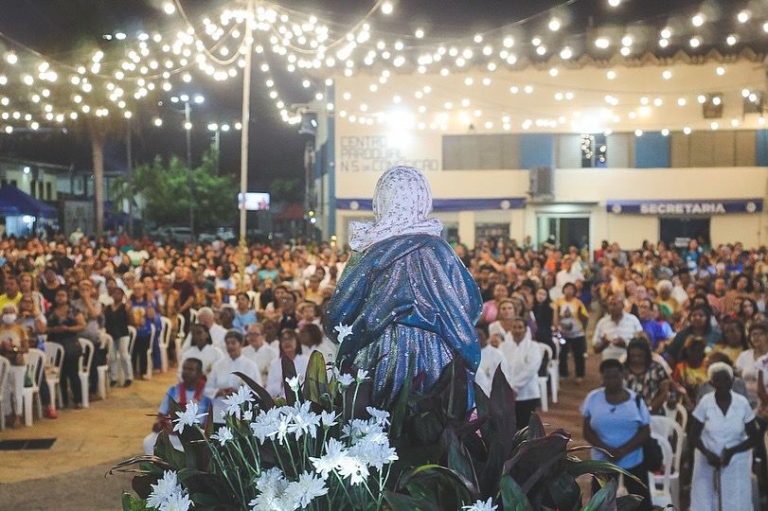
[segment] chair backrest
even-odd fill
[[[7,378],[10,371],[10,365],[11,367],[10,361],[6,358],[0,355],[0,390],[5,388]],[[0,394],[0,398],[2,397]]]
[[[166,348],[169,346],[171,333],[171,320],[165,316],[161,316],[161,331],[159,341],[161,347]]]
[[[152,348],[152,342],[154,339],[157,331],[156,327],[154,323],[153,322],[150,326],[150,337],[149,335],[150,341],[150,345],[149,350],[153,349]]]
[[[685,407],[681,403],[677,403],[674,408],[670,408],[666,405],[663,407],[664,413],[666,416],[678,422],[682,427],[685,431],[687,429],[688,413]]]
[[[46,356],[44,352],[35,348],[30,348],[26,355],[27,361],[27,372],[33,381],[35,386],[39,387],[42,381]]]
[[[553,353],[551,347],[543,343],[538,343],[539,348],[542,352],[542,356],[547,358],[548,363],[553,361]]]
[[[662,491],[666,494],[671,495],[671,480],[673,461],[674,456],[672,450],[672,448],[668,440],[662,436],[652,432],[651,436],[656,439],[662,451],[663,463],[663,474]]]
[[[246,292],[249,298],[249,304],[251,309],[257,309],[260,307],[258,307],[260,299],[260,293],[252,290]]]
[[[90,370],[93,358],[94,350],[93,344],[90,340],[83,338],[78,338],[79,341],[83,350],[83,353],[80,358],[79,363],[79,373],[90,374]]]
[[[198,310],[196,309],[191,308],[189,309],[190,313],[190,325],[197,323],[197,318]]]
[[[102,343],[107,353],[107,357],[105,359],[105,364],[102,365],[108,365],[107,361],[111,360],[113,355],[114,345],[114,340],[112,336],[104,331],[100,333],[102,339]]]
[[[60,373],[63,365],[64,357],[64,349],[62,345],[54,342],[45,342],[46,365],[50,368],[55,369]]]
[[[680,424],[673,419],[663,416],[652,415],[650,424],[651,432],[663,437],[667,439],[672,449],[673,457],[673,465],[674,473],[679,473],[682,455],[683,446],[685,439],[685,432]]]
[[[137,334],[136,328],[132,326],[128,326],[129,338],[129,344],[128,348],[129,354],[131,354],[132,355],[135,342]]]
[[[178,331],[177,335],[178,337],[183,339],[184,334],[185,330],[186,321],[183,315],[178,313],[177,317],[178,325]]]

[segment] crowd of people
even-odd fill
[[[639,250],[627,250],[605,241],[593,254],[574,246],[562,251],[551,242],[538,246],[503,239],[483,241],[471,249],[456,243],[454,252],[476,278],[484,303],[477,329],[483,349],[476,380],[487,394],[499,366],[517,395],[516,419],[521,426],[541,404],[539,378],[554,363],[561,378],[583,385],[588,351],[600,355],[603,386],[589,393],[582,406],[585,438],[596,447],[593,457],[608,457],[638,476],[645,471],[641,445],[647,440],[651,415],[663,415],[680,404],[690,416],[688,436],[692,457],[692,499],[706,499],[701,492],[712,490],[712,470],[718,469],[724,480],[749,479],[751,448],[762,463],[766,458],[757,441],[768,425],[768,395],[764,373],[768,370],[768,323],[765,318],[768,251],[735,244],[707,247],[693,239],[685,249],[645,242]],[[177,368],[180,383],[169,390],[144,449],[151,451],[158,432],[169,428],[170,403],[194,400],[211,409],[211,421],[222,422],[223,398],[242,384],[234,370],[263,385],[276,398],[284,394],[281,359],[290,358],[301,376],[314,350],[333,363],[337,347],[323,334],[323,311],[350,254],[334,244],[251,245],[244,259],[237,248],[221,242],[175,247],[121,236],[96,241],[86,237],[76,240],[3,239],[0,243],[0,354],[9,361],[3,412],[12,426],[21,424],[23,388],[31,383],[25,367],[30,347],[47,352],[46,344],[63,346],[63,362],[59,379],[64,406],[81,407],[83,391],[78,373],[84,338],[92,343],[94,352],[88,391],[97,393],[97,367],[107,365],[109,385],[128,385],[162,367],[165,356]],[[54,400],[43,383],[39,393],[47,418],[57,418]],[[177,342],[162,343],[161,331]],[[751,496],[751,486],[740,497]]]

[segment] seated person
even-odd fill
[[[168,434],[173,447],[178,450],[183,450],[182,445],[177,435],[173,431],[175,414],[171,414],[170,404],[172,399],[184,410],[188,402],[197,402],[199,406],[199,413],[209,414],[201,420],[201,427],[205,427],[212,411],[212,400],[204,394],[205,384],[202,368],[203,364],[198,358],[186,358],[182,365],[181,382],[170,387],[164,397],[158,411],[157,417],[150,434],[146,436],[143,443],[144,453],[149,455],[153,454],[156,441],[161,431],[165,430]]]

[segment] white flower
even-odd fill
[[[147,500],[147,506],[162,511],[188,511],[192,505],[191,501],[185,490],[178,482],[176,473],[172,471],[165,471],[162,479],[158,480],[157,484],[151,485],[152,491]]]
[[[337,381],[339,385],[342,389],[344,389],[348,387],[355,381],[353,377],[349,374],[347,373],[343,373],[345,374],[339,374],[337,377]]]
[[[474,504],[467,506],[463,506],[462,509],[464,511],[495,511],[499,507],[493,504],[492,498],[490,498],[484,502],[480,500],[476,501]]]
[[[358,369],[356,380],[358,384],[363,382],[364,380],[368,379],[368,370]]]
[[[309,459],[318,473],[320,473],[324,480],[330,473],[336,469],[346,455],[346,451],[343,444],[334,438],[330,438],[325,445],[325,455],[320,458],[309,457]]]
[[[302,435],[307,434],[312,438],[316,438],[316,432],[319,426],[320,420],[320,416],[310,411],[310,402],[305,402],[300,406],[296,406],[293,411],[291,424],[289,426],[289,433],[294,433],[296,440],[300,439]]]
[[[352,329],[351,325],[338,324],[334,329],[338,334],[337,339],[339,344],[343,343],[346,338],[352,334]]]
[[[389,416],[390,416],[389,412],[371,407],[366,407],[367,413],[378,423],[384,425],[389,425]]]
[[[224,399],[224,404],[226,408],[225,414],[231,415],[241,420],[242,414],[241,405],[254,401],[251,390],[244,386],[240,386],[236,392],[231,394]]]
[[[291,421],[290,417],[286,416],[282,416],[279,421],[277,425],[276,437],[280,444],[283,444],[289,432],[289,428],[291,425]]]
[[[160,506],[159,511],[188,511],[193,504],[192,503],[189,496],[185,493],[176,493],[169,497],[169,498],[164,504]]]
[[[336,413],[323,411],[320,416],[322,425],[325,428],[329,428],[337,424],[336,420],[338,415],[334,414]]]
[[[366,421],[359,419],[355,419],[342,426],[342,438],[349,438],[352,444],[354,444],[362,441],[374,443],[388,443],[387,437],[381,424],[373,420]]]
[[[327,494],[328,490],[322,478],[306,472],[299,476],[298,482],[290,482],[285,492],[287,499],[298,504],[300,508],[304,509],[309,506],[312,500]]]
[[[368,468],[365,463],[358,459],[350,456],[344,456],[340,461],[337,467],[339,475],[345,478],[349,478],[351,484],[356,485],[364,482],[368,478],[369,472]]]
[[[211,435],[210,439],[219,440],[221,446],[223,446],[229,441],[233,440],[233,435],[230,429],[226,425],[218,428],[217,434]]]
[[[278,467],[273,467],[262,472],[260,476],[256,479],[255,484],[261,493],[274,494],[278,494],[283,492],[287,486],[288,483],[284,476],[283,472]]]
[[[380,471],[384,466],[397,460],[398,456],[395,449],[384,443],[366,442],[360,442],[349,448],[349,455],[357,458],[367,465]]]
[[[243,420],[246,421],[250,422],[252,420],[253,416],[253,412],[251,409],[247,409],[247,410],[243,412]]]
[[[208,414],[207,413],[199,414],[199,408],[198,403],[194,401],[190,401],[186,406],[185,411],[177,411],[176,413],[177,419],[174,419],[175,426],[172,431],[182,433],[185,427],[190,427],[196,424],[200,424],[200,419]]]
[[[290,378],[285,378],[285,381],[289,386],[293,392],[298,392],[300,384],[298,375]]]
[[[180,490],[175,472],[166,470],[164,473],[162,479],[159,479],[156,484],[151,485],[152,490],[147,500],[147,506],[155,508],[159,508],[165,501]]]
[[[282,472],[277,468],[272,468],[265,471],[256,479],[255,485],[261,493],[248,503],[252,511],[293,511],[299,507],[298,500],[286,494],[287,489],[291,483],[286,480]]]

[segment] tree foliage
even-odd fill
[[[190,169],[183,161],[174,156],[167,163],[158,157],[152,163],[139,166],[134,170],[132,183],[127,183],[126,190],[131,196],[141,194],[145,200],[144,218],[160,225],[188,225],[190,202],[193,203],[196,231],[234,224],[237,211],[237,185],[232,177],[227,175],[217,175],[215,168],[215,157],[207,153],[199,166]],[[192,195],[190,191],[190,176],[192,183]]]

